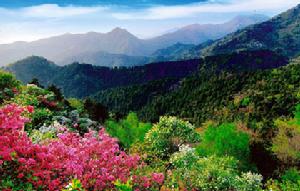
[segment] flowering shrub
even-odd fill
[[[132,171],[138,167],[139,163],[139,157],[135,156],[130,156],[120,150],[116,140],[108,136],[103,129],[97,133],[92,131],[84,135],[83,137],[78,134],[67,131],[57,135],[59,138],[49,141],[46,145],[34,144],[23,130],[24,124],[28,120],[21,115],[26,109],[11,104],[0,109],[0,189],[14,189],[20,185],[24,185],[21,189],[28,190],[32,189],[39,190],[56,190],[64,188],[74,178],[80,180],[83,188],[89,190],[111,190],[115,187],[114,182],[118,180],[125,183],[130,179]],[[162,174],[153,174],[150,180],[158,184],[162,184],[163,178]],[[149,181],[142,178],[144,188],[150,188]],[[28,110],[32,111],[31,106]],[[138,176],[134,179],[140,179]]]
[[[159,123],[155,124],[151,130],[146,134],[145,138],[145,142],[148,147],[149,154],[162,158],[166,158],[178,150],[180,145],[187,143],[195,143],[200,140],[200,136],[195,130],[194,126],[188,122],[178,119],[175,117],[160,117]]]
[[[179,152],[172,155],[170,161],[172,165],[174,170],[170,172],[168,177],[166,185],[170,188],[178,188],[180,187],[179,183],[183,184],[186,189],[191,190],[225,190],[248,191],[257,191],[261,190],[262,182],[262,176],[257,174],[250,173],[250,172],[239,174],[238,167],[238,161],[232,157],[219,157],[215,156],[203,157],[197,156],[194,149],[183,146]]]

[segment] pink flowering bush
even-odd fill
[[[74,179],[78,179],[86,190],[114,190],[114,182],[119,181],[126,183],[130,178],[133,171],[139,167],[139,157],[128,155],[120,150],[116,140],[108,136],[103,129],[98,132],[91,131],[83,136],[73,132],[66,131],[58,135],[58,138],[50,141],[43,145],[39,144],[34,144],[23,129],[28,119],[22,117],[22,113],[27,112],[34,112],[32,107],[23,108],[13,104],[0,108],[0,189],[3,190],[17,189],[22,190],[60,190],[65,187]],[[135,177],[135,179],[139,179],[145,188],[150,188],[152,183],[157,185],[162,184],[164,177],[160,174],[154,174],[150,177],[151,181],[143,177]]]

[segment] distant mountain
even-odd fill
[[[211,55],[229,53],[229,52],[247,50],[256,50],[267,49],[272,50],[289,57],[296,57],[300,55],[300,4],[298,6],[267,21],[259,24],[253,25],[229,35],[222,39],[217,41],[210,46],[203,49],[199,49],[198,52],[205,56],[206,55]]]
[[[52,62],[40,57],[33,56],[17,62],[6,67],[4,69],[15,74],[18,79],[25,83],[27,83],[34,78],[38,78],[42,85],[47,86],[53,84],[59,87],[67,97],[75,97],[82,98],[110,88],[141,84],[156,80],[160,80],[168,78],[178,80],[191,74],[198,70],[199,66],[208,66],[215,71],[233,70],[242,71],[251,71],[261,69],[275,68],[287,64],[287,59],[271,51],[247,51],[238,53],[206,57],[205,59],[199,59],[180,61],[172,61],[147,64],[143,66],[112,68],[100,66],[96,66],[85,64],[74,63],[66,66],[57,66]]]
[[[196,45],[191,44],[187,44],[177,43],[173,45],[163,49],[160,49],[154,52],[151,56],[153,58],[159,60],[183,60],[184,58],[185,52],[195,47]]]
[[[146,59],[141,57],[149,56],[156,51],[173,45],[177,43],[192,44],[198,44],[208,40],[214,40],[242,28],[255,23],[260,22],[266,19],[266,17],[257,15],[253,16],[246,16],[238,17],[226,23],[222,24],[199,25],[197,24],[184,27],[176,31],[157,37],[149,39],[140,39],[130,33],[126,29],[117,28],[107,33],[100,33],[92,32],[84,34],[66,34],[62,35],[30,42],[18,42],[10,44],[4,44],[0,45],[0,66],[3,66],[29,56],[35,55],[44,57],[60,65],[65,65],[77,61],[99,65],[110,66],[110,64],[119,66],[124,65],[128,66],[145,64],[144,59]]]
[[[139,66],[128,68],[120,67],[122,68],[113,68],[96,66],[85,64],[74,63],[66,66],[57,66],[52,62],[40,57],[33,56],[20,61],[3,68],[3,69],[14,73],[18,79],[25,83],[27,83],[34,78],[39,79],[40,83],[45,86],[53,84],[59,87],[67,97],[77,97],[82,98],[93,94],[99,91],[114,87],[126,86],[127,85],[141,84],[149,81],[158,80],[166,78],[179,79],[188,75],[197,70],[200,63],[200,60],[193,60],[173,62],[167,62],[148,64],[144,66]]]
[[[61,63],[71,63],[75,62],[92,64],[93,65],[97,66],[118,67],[122,66],[126,67],[142,65],[146,64],[150,62],[150,57],[140,56],[130,56],[123,54],[113,54],[100,51],[96,52],[85,52],[65,58],[66,59],[60,62]]]
[[[167,60],[171,61],[193,59],[199,58],[202,56],[199,54],[199,50],[204,48],[210,45],[215,42],[213,40],[209,40],[205,42],[200,44],[201,45],[186,44],[178,43],[163,49],[160,49],[156,51],[151,55],[152,61],[159,61],[157,60],[163,61],[167,61]]]
[[[18,78],[19,79],[26,83],[30,81],[34,78],[40,79],[39,80],[42,85],[43,84],[47,84],[51,81],[52,77],[56,74],[59,69],[59,67],[52,62],[42,57],[32,56],[25,59],[19,61],[2,68],[4,69],[14,73]]]
[[[243,16],[238,16],[227,22],[220,24],[194,24],[186,26],[174,32],[170,33],[151,39],[151,41],[167,45],[172,45],[176,42],[183,44],[199,44],[209,40],[215,40],[223,37],[228,34],[232,33],[238,30],[253,24],[260,23],[264,21],[268,20],[268,17],[263,15],[245,15]]]

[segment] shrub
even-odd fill
[[[202,140],[200,144],[197,148],[197,151],[200,156],[207,156],[211,155],[224,156],[232,156],[241,161],[242,162],[247,162],[249,154],[250,149],[249,148],[249,144],[250,138],[248,134],[243,132],[238,131],[234,124],[228,124],[226,123],[219,126],[210,126],[204,131],[202,136]]]
[[[151,123],[144,123],[140,122],[138,118],[136,113],[131,112],[128,115],[125,119],[118,122],[111,120],[107,121],[106,124],[106,129],[109,134],[114,137],[118,138],[119,141],[121,145],[128,149],[129,148],[135,143],[143,141],[146,133],[148,132],[151,127]]]
[[[285,121],[280,119],[275,121],[275,125],[278,127],[278,131],[276,136],[272,139],[272,145],[271,149],[275,154],[280,161],[288,165],[299,164],[300,160],[300,141],[299,143],[300,137],[300,105],[298,105],[295,114],[295,118],[293,119],[287,120]]]
[[[7,72],[0,70],[0,103],[3,103],[4,100],[8,100],[13,97],[17,93],[21,83],[18,81],[16,79],[13,75]]]
[[[200,136],[195,130],[194,126],[188,122],[178,119],[175,117],[161,117],[158,123],[154,125],[152,129],[147,133],[145,139],[145,143],[147,146],[148,154],[161,158],[168,158],[170,155],[179,150],[179,146],[183,144],[190,143],[196,143],[200,141]]]
[[[267,187],[269,190],[276,191],[296,191],[300,190],[300,172],[296,169],[293,168],[288,170],[281,176],[280,180],[269,180],[267,183]]]
[[[232,157],[218,157],[214,155],[207,157],[201,157],[196,154],[194,149],[188,148],[187,147],[172,156],[170,161],[174,169],[173,170],[167,180],[167,186],[171,188],[173,187],[177,188],[181,187],[179,183],[183,184],[186,189],[191,190],[225,190],[248,191],[256,191],[261,190],[262,182],[262,175],[254,174],[249,172],[240,174],[238,170],[238,161]]]
[[[59,190],[65,187],[72,179],[77,178],[81,182],[84,189],[91,190],[110,190],[114,188],[114,181],[119,180],[126,183],[129,179],[132,171],[138,167],[139,156],[130,156],[120,150],[115,139],[111,138],[105,133],[103,128],[99,133],[94,132],[90,132],[82,136],[67,131],[58,135],[58,138],[51,141],[44,145],[40,144],[33,144],[31,140],[23,130],[24,124],[28,120],[20,115],[26,110],[11,104],[0,109],[0,190],[10,189],[14,190],[18,188],[28,190],[32,188],[35,190]]]

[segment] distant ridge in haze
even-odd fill
[[[110,32],[106,33],[101,33],[91,32],[84,34],[66,34],[30,42],[18,42],[10,44],[6,44],[0,45],[0,67],[32,55],[42,56],[60,65],[64,65],[69,64],[77,60],[81,62],[97,65],[103,65],[108,66],[111,62],[115,66],[123,66],[124,64],[127,66],[145,64],[145,56],[149,56],[157,50],[171,46],[177,43],[190,44],[198,44],[210,40],[215,40],[244,27],[266,20],[265,16],[254,15],[237,17],[230,21],[223,24],[191,25],[182,28],[176,31],[153,38],[149,39],[140,39],[124,29],[116,28]],[[108,62],[109,64],[105,64],[104,62]]]
[[[244,29],[231,34],[207,47],[199,50],[199,54],[206,55],[211,55],[228,53],[233,51],[254,50],[269,49],[288,57],[292,58],[300,55],[300,4],[298,6],[283,13],[265,22],[250,26]]]

